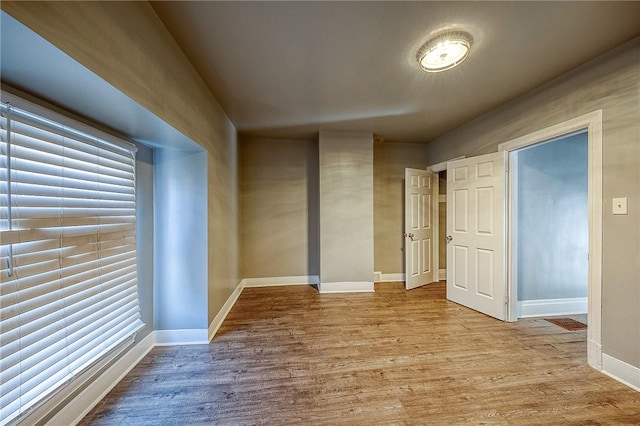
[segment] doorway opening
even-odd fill
[[[518,265],[514,262],[518,256],[513,250],[513,233],[517,232],[513,219],[513,201],[514,183],[511,176],[514,167],[512,154],[518,150],[569,135],[586,134],[587,140],[587,207],[588,211],[587,290],[587,314],[588,318],[587,339],[587,363],[598,370],[602,371],[602,327],[601,323],[602,281],[602,226],[603,222],[602,143],[602,110],[589,113],[499,145],[499,150],[505,153],[506,173],[506,225],[507,235],[505,240],[506,250],[506,261],[507,321],[516,321],[518,317]]]
[[[511,274],[517,302],[517,318],[571,316],[581,322],[585,321],[588,308],[588,254],[589,248],[588,203],[588,135],[586,129],[510,152],[510,214]]]
[[[509,141],[498,146],[498,152],[470,158],[460,157],[431,166],[427,169],[438,173],[447,169],[446,197],[447,229],[446,242],[448,246],[446,264],[447,299],[463,305],[499,319],[515,322],[518,318],[517,264],[514,268],[513,259],[517,257],[513,251],[512,195],[513,183],[510,177],[513,167],[512,152],[570,135],[585,134],[587,139],[587,193],[588,224],[587,277],[587,358],[588,364],[602,372],[602,328],[601,324],[603,195],[602,190],[602,111],[598,110]],[[470,248],[464,246],[464,236],[471,235],[490,239],[491,247],[484,243]],[[479,265],[480,254],[490,260],[482,270]],[[456,249],[462,262],[457,262],[452,253]],[[464,262],[475,253],[477,262]],[[481,304],[488,301],[495,302],[490,307]]]
[[[447,225],[446,221],[447,217],[447,162],[458,160],[466,158],[464,156],[460,156],[450,160],[435,164],[427,167],[427,170],[434,173],[435,181],[437,181],[437,190],[436,207],[434,210],[434,236],[436,244],[435,247],[435,257],[437,268],[436,273],[437,281],[447,281]]]
[[[446,280],[447,273],[446,252],[446,215],[447,209],[446,201],[447,193],[446,185],[447,179],[447,170],[438,171],[436,175],[439,181],[438,190],[438,233],[437,237],[438,245],[438,280],[442,281]]]

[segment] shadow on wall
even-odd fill
[[[319,170],[318,143],[316,139],[313,145],[313,148],[307,151],[307,219],[308,223],[307,232],[308,250],[307,248],[308,275],[312,276],[314,275],[319,276],[320,272],[320,221],[319,216],[320,210],[319,193],[320,195],[319,180]]]

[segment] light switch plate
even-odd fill
[[[613,198],[613,214],[616,215],[626,215],[627,213],[627,199],[626,197],[624,198]]]

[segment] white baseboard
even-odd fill
[[[61,408],[47,423],[53,425],[73,425],[77,424],[151,351],[154,346],[154,333],[152,332],[129,350],[103,373],[94,380],[72,400]]]
[[[374,273],[374,277],[373,279],[374,283],[381,282],[382,280],[382,272],[380,271],[375,271]]]
[[[208,341],[212,340],[228,314],[237,301],[244,288],[264,287],[290,285],[317,285],[319,282],[319,278],[316,274],[311,276],[294,276],[272,277],[248,278],[242,279],[236,288],[229,297],[221,309],[211,322],[208,328]]]
[[[565,315],[580,314],[587,313],[588,305],[588,297],[580,298],[547,299],[537,300],[518,301],[518,318],[549,316]]]
[[[209,342],[207,329],[183,329],[181,330],[157,330],[153,332],[154,338],[154,346],[160,346],[186,345],[199,344],[208,344]]]
[[[236,287],[212,321],[208,328],[208,341],[210,342],[213,338],[219,329],[226,317],[229,313],[237,301],[242,292],[244,287],[243,283],[243,279]]]
[[[381,282],[403,282],[405,279],[405,274],[403,273],[389,273],[387,274],[381,274]]]
[[[390,273],[386,274],[379,272],[374,272],[374,282],[404,282],[406,278],[405,273]],[[446,280],[446,269],[439,269],[439,280]]]
[[[319,293],[338,293],[361,292],[374,292],[374,284],[371,280],[371,282],[324,282],[319,284]]]
[[[208,344],[215,334],[242,292],[243,286],[241,281],[207,329],[161,330],[153,331],[143,339],[131,347],[105,371],[94,379],[72,400],[60,408],[47,423],[54,425],[69,425],[78,423],[156,346],[200,344]],[[48,412],[55,409],[55,405],[52,405]]]
[[[602,373],[603,373],[624,384],[635,390],[640,392],[640,368],[631,365],[606,354],[602,354]]]
[[[603,359],[602,348],[600,344],[590,339],[587,339],[587,361],[589,365],[599,371],[602,371],[603,367]]]
[[[246,278],[241,281],[242,287],[265,287],[272,286],[295,285],[300,285],[319,284],[319,278],[316,274],[312,276],[292,276],[274,277],[252,278]]]
[[[438,274],[439,281],[446,280],[447,273],[447,269],[439,269]]]

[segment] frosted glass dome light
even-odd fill
[[[469,53],[472,42],[472,38],[467,32],[452,32],[443,34],[431,39],[421,46],[416,57],[421,69],[428,72],[441,72],[452,68],[458,65],[465,60]]]

